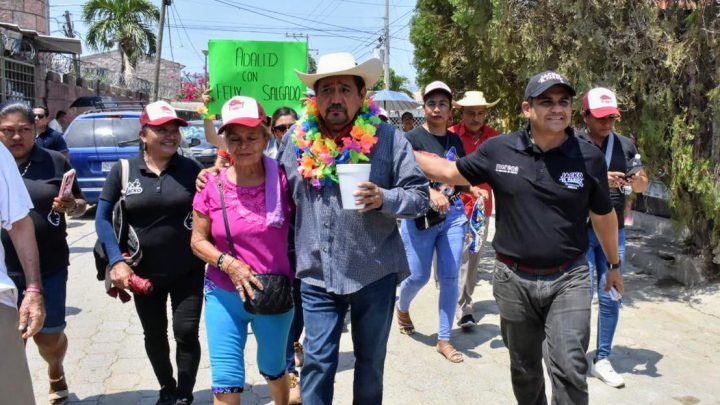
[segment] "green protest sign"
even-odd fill
[[[305,95],[306,87],[297,76],[294,70],[307,72],[307,42],[240,41],[232,40],[210,40],[208,47],[208,59],[210,83],[214,100],[209,106],[209,113],[219,114],[224,103],[234,96],[239,95],[252,97],[260,102],[269,116],[279,107],[288,106],[300,112],[301,100]]]

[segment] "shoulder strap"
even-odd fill
[[[129,161],[126,159],[121,159],[119,160],[121,167],[121,197],[124,198],[126,193],[129,180]]]
[[[219,192],[224,223],[226,233],[226,237],[228,245],[230,252],[233,257],[237,257],[237,254],[235,252],[232,240],[229,224],[226,207],[224,195],[224,190],[221,175],[219,175],[217,185]]]

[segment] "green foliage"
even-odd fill
[[[391,68],[390,71],[390,90],[402,92],[412,97],[412,93],[407,87],[409,80],[405,77],[398,74]],[[367,89],[371,91],[376,91],[383,90],[385,86],[384,81],[384,77],[381,76],[379,80],[371,88]]]
[[[126,74],[130,67],[134,68],[142,55],[153,55],[156,51],[156,37],[153,31],[155,25],[159,19],[159,10],[150,0],[89,0],[83,5],[82,18],[89,28],[86,37],[86,42],[89,47],[96,50],[107,50],[118,46],[122,59],[122,73]]]
[[[675,219],[688,226],[692,234],[692,244],[710,260],[709,252],[720,240],[720,96],[720,5],[713,0],[697,1],[697,8],[691,11],[681,8],[660,9],[654,1],[610,0],[591,0],[575,2],[556,0],[418,0],[416,13],[412,20],[410,37],[415,46],[415,61],[419,86],[434,80],[443,80],[459,93],[468,90],[483,90],[489,99],[501,98],[501,103],[494,109],[504,131],[511,131],[523,124],[520,107],[526,82],[534,74],[547,69],[557,70],[571,78],[580,94],[597,84],[615,89],[624,116],[618,126],[619,132],[637,137],[640,150],[651,177],[670,185]]]

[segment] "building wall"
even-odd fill
[[[16,24],[22,28],[36,31],[49,36],[48,4],[48,0],[0,0],[0,21]]]

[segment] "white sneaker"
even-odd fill
[[[601,359],[593,364],[591,370],[591,374],[595,377],[599,379],[609,386],[617,388],[623,387],[625,384],[623,377],[616,372],[608,359]]]

